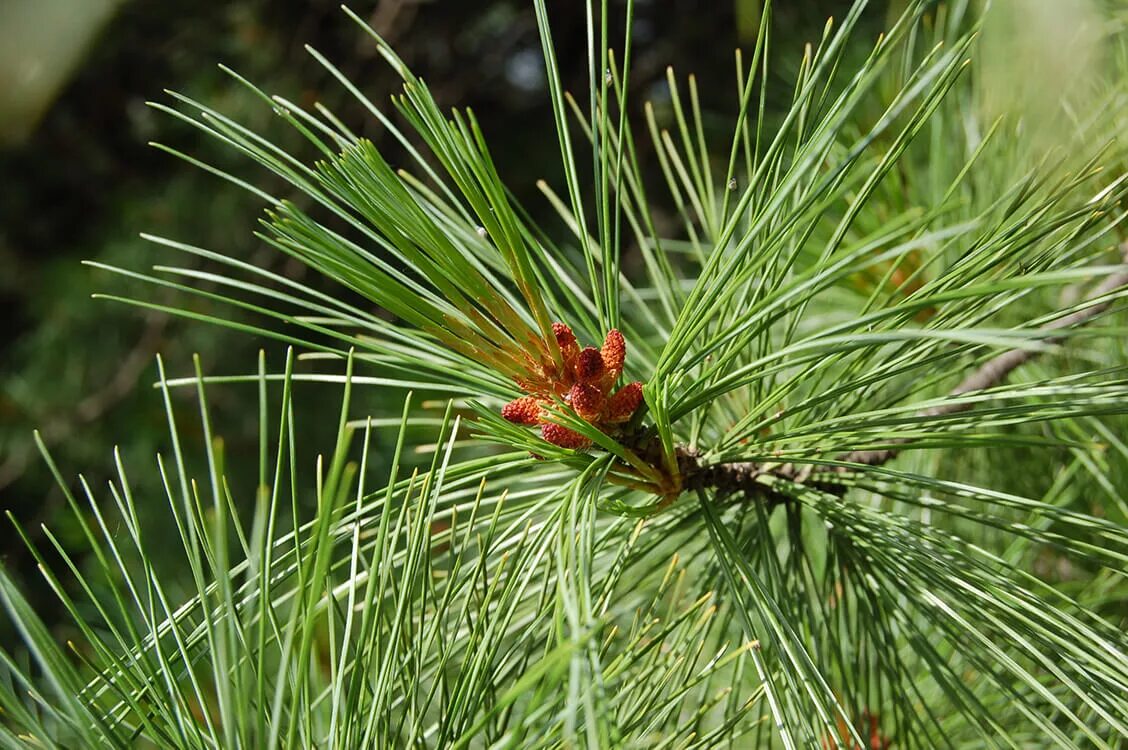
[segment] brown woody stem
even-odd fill
[[[701,465],[696,453],[680,447],[678,453],[686,489],[713,488],[724,493],[761,494],[773,503],[783,502],[784,497],[771,492],[762,478],[770,476],[801,484],[808,480],[812,467],[783,463],[736,462]],[[1012,371],[1038,356],[1038,350],[1012,349],[989,359],[949,393],[953,397],[989,389],[1002,383]],[[1052,321],[1039,330],[1046,332],[1069,329],[1086,324],[1109,309],[1113,300],[1103,300]],[[880,467],[897,456],[900,449],[892,447],[878,450],[853,451],[835,457],[839,462]],[[1128,271],[1121,271],[1106,278],[1089,296],[1088,300],[1098,300],[1128,285]],[[921,419],[961,413],[972,408],[973,403],[969,401],[958,401],[933,407],[919,412]],[[1059,343],[1066,337],[1058,335],[1044,338],[1047,343]],[[1128,264],[1128,241],[1121,246],[1124,260]],[[910,445],[911,440],[897,440],[896,445]],[[845,489],[824,487],[840,495]],[[832,471],[848,471],[849,467],[835,467]]]

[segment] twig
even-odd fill
[[[43,440],[49,447],[68,437],[84,425],[95,422],[132,392],[135,386],[160,344],[168,319],[167,314],[153,313],[147,316],[145,327],[139,339],[121,361],[113,378],[95,391],[87,395],[70,411],[46,421],[40,431]],[[23,449],[12,453],[0,466],[0,490],[5,489],[22,477],[36,452],[28,443]]]
[[[1038,356],[1040,351],[1024,349],[1012,349],[989,360],[960,383],[949,395],[953,397],[988,389],[1001,384],[1014,370]],[[1040,329],[1044,332],[1071,328],[1083,325],[1102,314],[1112,305],[1111,299],[1081,309],[1047,324]],[[839,457],[842,462],[879,466],[893,459],[900,452],[894,448],[854,451]],[[1089,300],[1099,299],[1128,285],[1128,270],[1108,276],[1089,296]],[[961,401],[936,406],[920,412],[918,417],[927,418],[956,414],[969,410],[974,404],[969,401]],[[1060,343],[1065,337],[1060,335],[1046,338],[1048,344]],[[1128,242],[1121,246],[1124,260],[1128,263]],[[911,441],[905,439],[896,442],[903,445]]]
[[[678,450],[687,489],[711,487],[723,492],[764,493],[765,488],[758,478],[764,475],[771,475],[794,482],[804,483],[810,476],[812,466],[797,467],[793,464],[772,464],[753,462],[740,462],[699,465],[697,454],[683,448]],[[1014,349],[993,357],[962,381],[949,395],[953,397],[997,387],[1014,370],[1038,356],[1038,350]],[[1114,300],[1104,300],[1064,316],[1045,325],[1040,330],[1044,332],[1069,329],[1084,325],[1108,310]],[[898,456],[899,448],[854,451],[838,456],[836,460],[844,463],[880,466]],[[1087,300],[1098,300],[1128,285],[1128,271],[1121,271],[1108,277],[1088,296]],[[923,419],[960,413],[972,409],[973,401],[959,401],[939,405],[919,412],[918,416]],[[1059,335],[1045,338],[1048,343],[1059,343],[1066,337]],[[1121,246],[1124,261],[1128,264],[1128,241]],[[911,444],[911,439],[895,440],[896,445]],[[837,472],[849,471],[849,467],[834,467]]]

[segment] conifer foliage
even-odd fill
[[[264,201],[260,240],[340,286],[335,295],[214,250],[153,236],[161,263],[152,270],[112,269],[181,293],[177,314],[225,325],[224,306],[260,316],[242,331],[290,344],[287,362],[222,379],[260,403],[258,487],[233,486],[208,404],[209,378],[158,376],[171,442],[154,467],[129,467],[104,491],[57,475],[97,564],[79,567],[49,530],[39,556],[45,578],[74,619],[74,637],[61,647],[8,578],[0,575],[0,597],[24,644],[0,654],[0,745],[7,747],[301,748],[479,747],[822,748],[1123,747],[1128,738],[1128,500],[1125,208],[1125,77],[1094,75],[1054,116],[1059,146],[1032,150],[1023,111],[988,116],[977,68],[979,20],[964,1],[910,0],[876,40],[860,34],[861,1],[798,54],[773,48],[771,6],[765,4],[754,48],[735,54],[734,116],[723,131],[705,124],[696,79],[668,71],[668,99],[637,114],[629,106],[632,4],[586,3],[589,31],[589,90],[573,97],[560,81],[546,0],[535,1],[562,170],[538,186],[560,222],[538,227],[502,182],[472,111],[442,111],[424,84],[362,20],[349,12],[404,85],[386,109],[318,51],[309,51],[394,137],[414,161],[401,169],[324,106],[302,107],[231,74],[307,140],[313,157],[287,152],[217,109],[180,95],[153,107],[228,145],[260,170],[236,174],[173,151]],[[322,457],[305,455],[293,406],[304,379],[340,383],[338,443]],[[398,420],[355,413],[353,395],[361,387],[449,396],[440,419],[407,394]],[[138,517],[139,504],[166,503],[182,545],[159,550]],[[1109,69],[1126,69],[1125,19],[1110,14],[1098,33]],[[158,471],[167,497],[135,497],[128,472]],[[202,434],[190,446],[177,389],[194,390]],[[787,79],[791,102],[774,108],[767,93]],[[171,554],[188,582],[166,578]]]

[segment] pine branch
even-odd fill
[[[807,482],[812,466],[799,466],[789,463],[737,462],[700,465],[697,452],[680,446],[678,456],[686,488],[691,490],[711,487],[723,493],[765,493],[765,485],[758,481],[759,476],[770,475],[798,483]],[[1042,352],[1028,349],[1011,349],[989,360],[962,381],[949,395],[955,397],[986,390],[1000,385],[1014,370],[1038,356]],[[1088,306],[1046,324],[1040,330],[1044,332],[1070,329],[1085,325],[1108,310],[1114,300],[1109,299]],[[897,456],[900,449],[893,447],[875,450],[859,450],[839,455],[836,460],[848,464],[882,466]],[[1098,300],[1128,285],[1128,271],[1121,271],[1109,276],[1094,289],[1087,299]],[[959,400],[929,408],[920,412],[918,417],[925,419],[962,413],[972,408],[974,401]],[[1061,343],[1065,336],[1049,336],[1043,340],[1049,344]],[[1121,245],[1122,257],[1128,264],[1128,241]],[[784,501],[782,497],[768,497],[771,505]],[[912,439],[896,440],[896,445],[908,445]],[[833,469],[839,472],[850,470],[843,465]]]
[[[1012,349],[989,360],[960,383],[949,395],[954,397],[991,388],[1001,384],[1015,369],[1035,358],[1041,352],[1027,349]],[[1042,326],[1041,331],[1064,330],[1084,325],[1105,312],[1112,305],[1112,300],[1107,300],[1074,312]],[[838,458],[843,462],[879,466],[893,459],[900,452],[894,448],[877,450],[853,451]],[[1122,271],[1106,278],[1087,299],[1096,300],[1128,285],[1128,271]],[[969,410],[974,404],[969,401],[958,401],[933,407],[919,413],[922,419],[956,414]],[[1063,340],[1064,336],[1052,336],[1044,340],[1049,344],[1057,344]],[[1124,260],[1128,263],[1128,242],[1120,246]],[[906,444],[910,440],[899,440],[897,444]]]

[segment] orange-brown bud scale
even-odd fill
[[[833,735],[828,735],[822,738],[821,747],[825,750],[829,750],[834,747],[844,747],[848,750],[888,750],[892,745],[892,741],[880,731],[879,720],[877,715],[866,710],[861,713],[861,726],[856,727],[863,736],[868,728],[869,738],[868,744],[864,746],[858,744],[850,735],[850,730],[843,717],[838,717],[837,722],[838,733],[840,742],[835,743]]]
[[[558,379],[559,373],[555,363],[551,361],[545,361],[540,366],[542,377],[548,382],[552,382]]]

